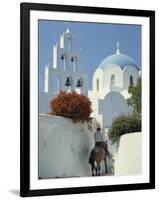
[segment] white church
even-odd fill
[[[74,38],[74,34],[68,29],[60,36],[60,40],[58,44],[53,45],[53,63],[45,66],[45,76],[44,91],[40,92],[39,90],[39,113],[47,113],[50,111],[49,107],[49,103],[53,97],[57,95],[60,90],[71,91],[75,91],[89,97],[92,103],[92,110],[93,108],[92,116],[98,121],[105,132],[111,127],[113,119],[121,114],[127,114],[131,112],[131,108],[127,104],[127,98],[129,97],[128,90],[129,85],[136,84],[137,79],[141,73],[138,67],[135,63],[133,59],[126,55],[120,52],[119,43],[117,43],[117,48],[115,53],[105,58],[97,67],[94,73],[92,83],[92,90],[88,91],[87,82],[87,74],[81,72],[80,65],[80,51],[75,48]]]

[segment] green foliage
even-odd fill
[[[134,112],[142,113],[141,112],[141,78],[140,76],[137,80],[137,82],[136,86],[132,85],[133,86],[129,86],[128,91],[128,93],[132,96],[128,99],[127,100],[128,105],[133,107]]]
[[[109,131],[108,135],[110,140],[111,140],[112,144],[113,144],[119,141],[121,135],[123,135],[129,133],[136,132],[140,132],[141,130],[141,115],[137,113],[133,113],[129,115],[122,115],[118,117],[113,121],[112,128],[109,129]]]

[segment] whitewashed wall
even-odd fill
[[[142,173],[142,134],[141,132],[137,132],[135,133],[131,133],[121,136],[120,141],[119,148],[117,154],[115,158],[115,176],[132,175],[137,175]]]
[[[104,99],[99,101],[99,114],[103,115],[103,119],[104,125],[105,128],[110,127],[111,127],[112,123],[113,120],[118,116],[122,114],[128,114],[130,110],[124,97],[124,96],[117,92],[108,92]],[[98,121],[98,118],[97,119]]]
[[[58,116],[52,116],[41,114],[39,116],[39,175],[38,173],[39,178],[45,178],[68,177],[75,177],[88,176],[92,176],[91,167],[88,162],[90,153],[94,145],[94,137],[93,133],[88,130],[87,124],[77,123],[73,123],[71,119],[66,118]],[[108,172],[111,172],[112,168],[110,159],[107,160],[108,168]],[[104,161],[102,161],[101,166],[101,173],[105,173],[105,168]]]
[[[102,90],[104,86],[103,83],[104,85],[103,78],[103,70],[99,68],[97,68],[94,73],[92,83],[92,88],[94,92],[99,92],[99,94]],[[97,78],[99,81],[99,91],[97,91]]]
[[[113,64],[108,66],[107,66],[104,71],[104,88],[107,88],[105,89],[110,90],[111,76],[114,75],[115,75],[115,86],[119,88],[123,88],[123,72],[120,66]]]
[[[87,126],[80,123],[73,123],[72,120],[62,117],[56,116],[40,115],[39,118],[39,177],[42,178],[65,177],[80,176],[86,176],[91,175],[91,168],[88,162],[89,155],[91,150],[94,146],[94,138],[92,132],[88,131]]]
[[[130,76],[133,76],[133,80],[135,85],[138,77],[139,77],[139,73],[137,69],[133,66],[126,66],[123,70],[123,85],[124,89],[127,89],[129,87],[130,83]]]

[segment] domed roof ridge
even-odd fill
[[[112,64],[120,66],[122,69],[126,66],[132,65],[133,66],[137,68],[138,70],[138,68],[134,60],[128,56],[124,54],[120,53],[116,54],[114,54],[107,57],[99,64],[99,68],[102,68],[104,70],[107,66]]]
[[[130,65],[136,67],[138,70],[138,68],[134,60],[130,57],[126,55],[121,53],[120,50],[119,45],[120,47],[120,43],[118,41],[117,43],[117,48],[116,53],[107,57],[100,63],[98,67],[104,70],[107,66],[112,64],[117,65],[123,69],[125,66],[129,66]]]

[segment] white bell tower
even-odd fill
[[[53,68],[60,68],[64,70],[64,71],[68,71],[79,72],[80,60],[80,51],[78,51],[75,49],[74,42],[74,35],[70,31],[68,27],[67,29],[60,37],[60,44],[55,44],[53,47]]]
[[[81,72],[80,67],[80,50],[75,49],[75,45],[74,41],[75,37],[73,33],[67,28],[66,30],[60,37],[59,43],[56,43],[53,47],[53,61],[52,65],[46,65],[45,68],[45,93],[48,93],[48,95],[51,99],[55,95],[61,90],[70,91],[75,91],[84,95],[88,95],[87,82],[87,76],[86,74]]]

